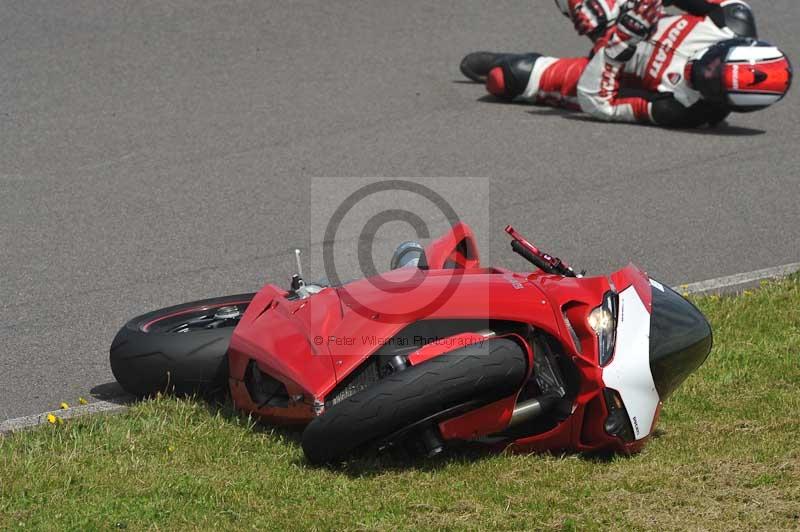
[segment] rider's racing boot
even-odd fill
[[[516,58],[522,58],[534,55],[539,58],[539,54],[526,54],[500,53],[485,51],[479,51],[468,54],[464,57],[460,65],[460,69],[463,75],[471,80],[480,83],[486,83],[488,75],[492,68],[496,67],[507,61],[512,61]]]
[[[486,83],[487,92],[499,98],[512,100],[523,94],[527,87],[536,62],[542,55],[531,53],[529,54],[506,54],[496,62],[488,72]]]
[[[479,51],[468,54],[464,57],[460,65],[460,70],[464,76],[473,81],[480,83],[485,83],[489,72],[493,67],[497,66],[498,62],[504,57],[513,54],[505,53],[499,53],[484,51]]]

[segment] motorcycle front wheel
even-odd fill
[[[117,334],[110,348],[110,365],[115,378],[126,392],[138,396],[146,396],[161,392],[183,395],[195,394],[210,395],[225,390],[228,372],[227,352],[232,332],[255,294],[241,294],[197,301],[158,310],[139,316],[129,321]]]
[[[341,460],[354,451],[458,405],[470,402],[484,404],[512,395],[518,391],[527,374],[528,362],[526,351],[512,339],[498,338],[464,347],[391,375],[329,408],[306,427],[302,436],[302,446],[306,456],[312,464],[323,464]]]

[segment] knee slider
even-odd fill
[[[520,54],[505,57],[490,71],[487,80],[487,91],[500,98],[512,99],[522,94],[527,86],[531,76],[535,62],[542,55],[536,54]]]

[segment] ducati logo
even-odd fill
[[[680,39],[683,31],[690,25],[686,19],[682,19],[670,30],[668,34],[663,40],[655,53],[649,73],[651,77],[658,78],[662,68],[672,56],[677,43]]]
[[[618,68],[608,62],[603,71],[600,85],[599,96],[604,99],[609,99],[617,87],[617,82],[616,77]]]
[[[673,85],[675,86],[679,84],[682,79],[682,78],[681,74],[677,73],[669,73],[667,77],[669,82]]]

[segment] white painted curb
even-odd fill
[[[791,264],[744,273],[698,282],[679,285],[681,287],[677,291],[682,293],[699,294],[727,289],[767,279],[774,279],[788,276],[800,270],[800,263],[793,263]]]
[[[109,402],[105,401],[99,401],[66,409],[51,411],[33,415],[21,417],[0,422],[0,435],[17,431],[43,424],[48,422],[47,417],[51,414],[65,420],[90,414],[119,412],[127,408],[126,404],[122,403],[123,397],[120,403]]]

